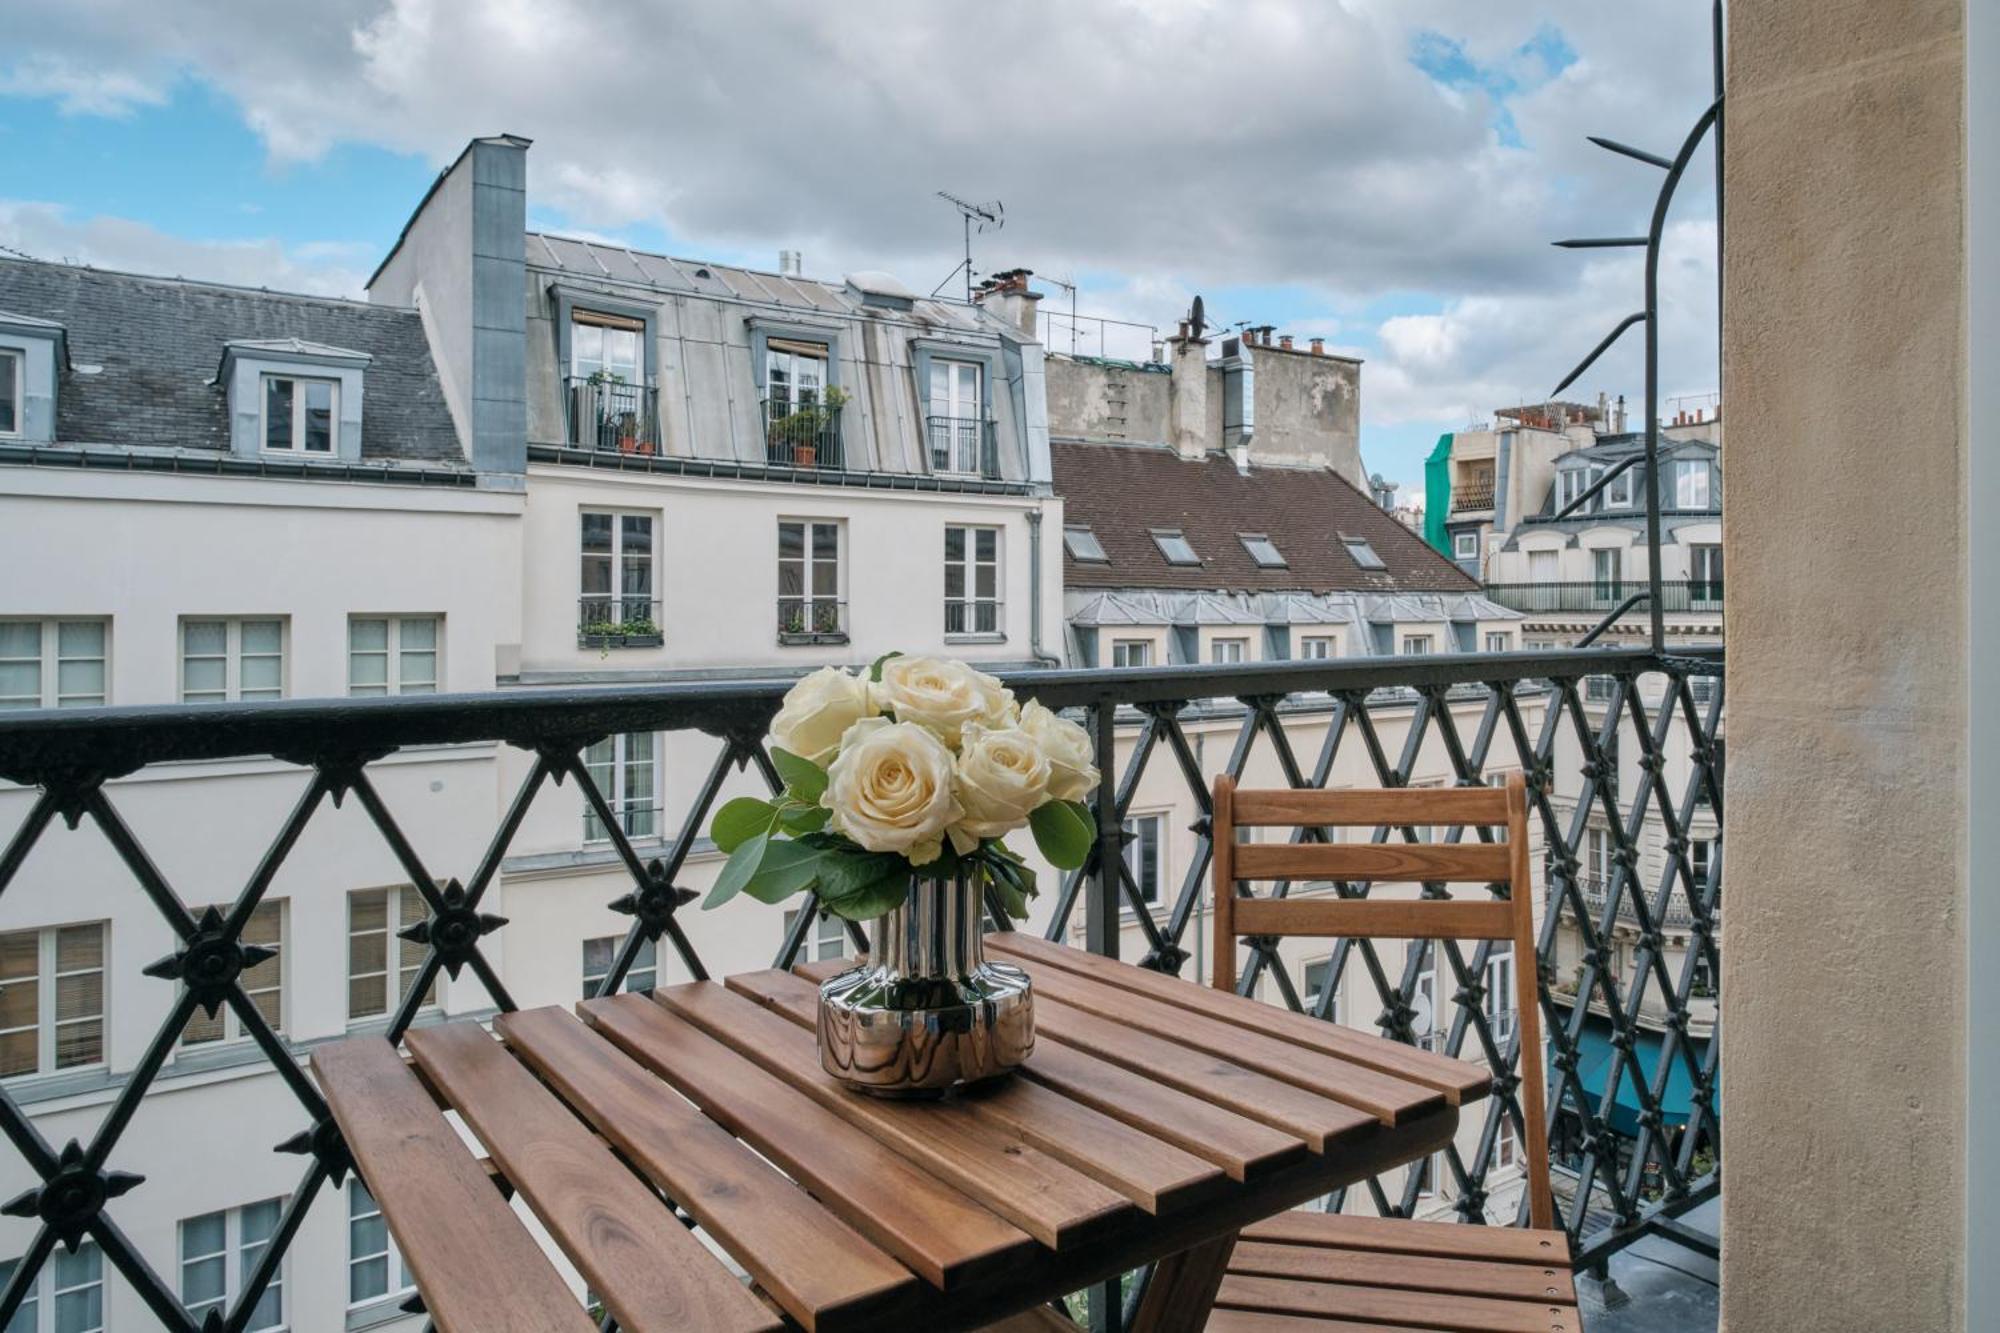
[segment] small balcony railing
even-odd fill
[[[637,382],[596,374],[584,377],[565,378],[566,443],[570,448],[642,456],[655,456],[661,451],[656,389],[651,381]]]
[[[1577,887],[1585,902],[1592,912],[1601,915],[1608,899],[1610,882],[1607,877],[1580,873],[1576,878]],[[1657,917],[1657,924],[1667,927],[1686,929],[1693,924],[1694,914],[1679,891],[1669,899],[1665,912]],[[1637,889],[1628,886],[1625,896],[1621,898],[1617,918],[1623,922],[1637,922],[1639,913],[1630,896]]]
[[[936,473],[975,475],[990,479],[999,478],[996,422],[975,418],[929,415],[926,421],[932,471]]]
[[[848,642],[847,607],[845,600],[780,596],[777,605],[777,634],[780,642],[788,645],[822,643],[839,644]]]
[[[1619,578],[1572,582],[1488,583],[1484,593],[1500,605],[1526,613],[1601,612],[1617,606],[1627,597],[1646,588],[1643,577]],[[1723,584],[1721,579],[1665,581],[1661,585],[1662,610],[1667,613],[1719,612],[1723,605]]]
[[[1451,497],[1451,513],[1493,509],[1495,488],[1491,478],[1482,481],[1453,486]]]
[[[768,462],[798,468],[845,470],[841,437],[842,405],[814,401],[797,403],[782,399],[763,399],[761,407]]]
[[[579,599],[578,630],[579,647],[656,647],[663,643],[663,635],[660,625],[660,601],[646,593],[586,595]]]

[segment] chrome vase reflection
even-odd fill
[[[862,965],[827,980],[820,988],[817,1028],[821,1064],[828,1073],[862,1091],[885,1096],[940,1096],[955,1087],[1003,1075],[1026,1061],[1034,1046],[1033,999],[1029,977],[1014,965],[986,961],[983,951],[984,916],[980,890],[962,875],[952,879],[913,879],[904,903],[873,922],[872,956]]]

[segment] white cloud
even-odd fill
[[[51,203],[0,199],[0,245],[39,259],[63,261],[116,270],[190,277],[216,282],[328,295],[358,296],[376,258],[366,247],[343,242],[310,243],[288,248],[274,240],[223,241],[190,239],[167,234],[138,221],[107,217],[78,218],[62,206]]]

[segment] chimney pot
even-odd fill
[[[1321,337],[1314,337],[1310,339],[1310,350],[1313,355],[1324,355],[1324,339]]]
[[[800,276],[802,272],[802,257],[800,251],[785,249],[779,252],[778,260],[779,274],[787,276]]]
[[[1288,350],[1293,347],[1293,336],[1289,335],[1281,335],[1280,340],[1280,348]]]

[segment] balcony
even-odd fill
[[[975,418],[929,415],[927,425],[931,468],[934,473],[974,476],[990,479],[999,478],[996,422]]]
[[[782,596],[778,599],[776,620],[778,641],[783,645],[796,646],[820,644],[837,645],[849,642],[846,600]]]
[[[578,628],[578,647],[599,648],[659,647],[664,641],[660,623],[660,601],[645,593],[587,595],[579,599]]]
[[[1453,485],[1450,510],[1454,514],[1477,511],[1491,511],[1494,507],[1494,480],[1490,477]]]
[[[1646,591],[1646,582],[1642,577],[1578,582],[1495,583],[1486,585],[1485,595],[1503,606],[1526,613],[1594,612],[1601,614],[1619,605],[1629,596]],[[1662,581],[1662,610],[1667,613],[1719,614],[1723,608],[1723,582],[1719,580]]]
[[[129,871],[111,931],[138,939],[152,929],[174,936],[183,956],[237,956],[238,940],[296,848],[378,857],[386,850],[421,902],[385,1029],[398,1042],[432,1005],[441,969],[464,977],[442,993],[452,1012],[481,989],[501,1011],[515,1007],[511,985],[535,986],[536,928],[483,912],[532,806],[581,800],[605,891],[630,922],[597,994],[618,990],[636,966],[704,976],[703,956],[741,957],[745,942],[674,890],[709,871],[690,861],[732,774],[770,770],[760,741],[786,687],[781,681],[516,689],[489,694],[0,713],[0,887],[23,910],[67,920],[71,884],[47,860],[88,841]],[[1705,800],[1720,820],[1719,705],[1697,709],[1692,683],[1720,672],[1717,649],[1657,659],[1645,649],[1013,673],[1016,696],[1073,712],[1095,726],[1098,824],[1115,840],[1144,782],[1149,803],[1177,790],[1195,847],[1178,888],[1160,885],[1160,911],[1142,908],[1124,856],[1047,880],[1034,930],[1201,980],[1196,952],[1209,887],[1203,796],[1221,770],[1304,785],[1371,773],[1373,784],[1404,787],[1442,764],[1466,785],[1490,768],[1531,774],[1531,818],[1545,845],[1574,860],[1583,827],[1563,812],[1602,762],[1604,726],[1551,705],[1590,674],[1645,684],[1672,717],[1641,701],[1617,723],[1619,743],[1647,757],[1693,754],[1693,778],[1671,790],[1649,761],[1621,803],[1678,831]],[[1413,1021],[1425,996],[1453,997],[1450,976],[1476,975],[1456,945],[1440,945],[1435,981],[1386,955],[1373,940],[1342,941],[1319,985],[1349,986],[1345,1020],[1464,1058],[1549,1064],[1551,1117],[1577,1183],[1561,1217],[1582,1270],[1605,1262],[1719,1192],[1719,1048],[1685,1043],[1672,1018],[1696,1003],[1694,974],[1669,977],[1647,961],[1621,977],[1592,964],[1577,979],[1613,1004],[1592,1017],[1613,1036],[1580,1063],[1581,1028],[1552,1023],[1546,1051],[1515,1049],[1519,1028],[1475,998],[1421,1034]],[[314,1208],[346,1216],[324,1196],[343,1154],[296,1044],[323,1036],[289,1026],[281,1036],[233,966],[165,984],[131,973],[104,987],[109,1083],[120,1106],[84,1148],[83,1169],[42,1137],[56,1130],[16,1081],[0,1087],[0,1115],[19,1154],[12,1175],[79,1201],[64,1222],[116,1237],[115,1220],[146,1192],[173,1189],[116,1175],[135,1148],[125,1133],[195,1004],[215,1002],[240,1024],[239,1063],[268,1061],[279,1077],[257,1094],[273,1140],[305,1156],[285,1201],[269,1261],[247,1275],[228,1318],[240,1327]],[[164,821],[197,815],[196,805],[160,806],[147,771],[231,759],[297,783],[288,813],[260,827],[269,848],[225,918],[189,913],[248,861],[213,848],[213,864],[154,859]],[[458,838],[432,825],[409,763],[442,747],[497,748],[516,759],[492,823]],[[1493,1098],[1474,1148],[1472,1137],[1440,1155],[1443,1193],[1424,1198],[1469,1220],[1508,1221],[1493,1148],[1506,1098]],[[590,759],[597,738],[619,733],[670,733],[654,752],[685,768],[662,801]],[[103,1258],[156,1312],[181,1312],[169,1254],[102,1245]],[[1719,976],[1718,882],[1683,886],[1704,976]],[[817,640],[845,631],[840,602],[793,598],[779,604],[778,632]],[[585,599],[579,623],[630,634],[657,605],[647,596]],[[1297,1008],[1307,992],[1253,942],[1243,988]],[[1350,1193],[1362,1210],[1418,1207],[1411,1181],[1370,1182]],[[316,950],[344,947],[306,934],[288,941],[288,984],[323,972]],[[23,1291],[53,1255],[54,1223],[45,1223],[8,1291]],[[1666,1013],[1665,1028],[1648,1027],[1652,1069],[1626,1057],[1640,1013]],[[245,828],[235,795],[198,786],[219,824]],[[803,912],[778,946],[775,963],[788,967],[812,936]],[[121,1189],[71,1189],[77,1169],[110,1171]],[[1676,1069],[1678,1109],[1662,1114],[1658,1081]],[[1595,920],[1577,920],[1588,951],[1603,949]],[[1376,829],[1376,839],[1433,836],[1413,829]],[[601,912],[602,898],[577,903],[579,913]]]
[[[841,430],[844,401],[815,401],[797,404],[781,399],[765,399],[760,403],[768,463],[794,468],[839,471],[845,469]]]
[[[657,391],[651,380],[635,383],[599,374],[564,378],[564,397],[567,448],[648,457],[659,455],[661,436],[657,407]]]

